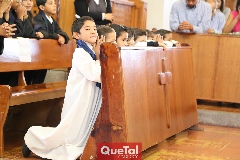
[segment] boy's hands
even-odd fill
[[[65,38],[59,34],[57,34],[58,36],[58,43],[62,45],[65,43]]]
[[[12,0],[2,0],[2,2],[0,4],[0,18],[3,18],[3,16],[5,12],[9,12],[10,8],[11,8]]]
[[[27,11],[25,7],[21,5],[20,4],[16,10],[17,16],[19,20],[20,18],[23,22],[24,19],[24,15],[25,17],[27,15]]]
[[[0,28],[0,31],[1,35],[7,38],[12,36],[16,34],[14,32],[18,29],[15,28],[16,24],[9,25],[8,23],[3,23]]]
[[[112,13],[105,13],[105,15],[104,19],[108,20],[112,22],[113,22],[113,19],[114,17]]]
[[[154,37],[154,42],[164,43],[162,42],[164,42],[163,38],[164,37],[159,34],[156,34]]]
[[[39,38],[44,38],[44,36],[42,32],[36,32],[36,36]]]
[[[93,51],[94,51],[96,55],[96,59],[99,60],[100,60],[100,45],[105,42],[105,38],[103,35],[99,38],[98,36],[96,41],[97,42],[93,44]]]

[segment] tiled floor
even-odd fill
[[[199,128],[204,128],[204,131],[186,130],[176,135],[143,152],[143,159],[146,160],[240,160],[240,150],[239,152],[240,144],[240,128],[232,128],[213,126],[199,124]],[[22,157],[21,152],[21,145],[23,140],[22,133],[16,135],[10,134],[6,134],[5,144],[5,156],[4,160],[33,160],[42,159],[34,155],[32,155],[26,159]]]
[[[204,128],[204,131],[187,130],[180,133],[175,136],[168,139],[155,146],[147,151],[143,153],[143,159],[148,160],[240,160],[239,148],[240,148],[240,128],[231,128],[214,126],[204,125],[199,124],[199,128],[200,127]]]

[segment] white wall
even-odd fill
[[[169,23],[169,17],[172,5],[176,0],[147,0],[146,2],[148,3],[147,24],[147,29],[151,29],[150,30],[154,27],[155,27],[158,29],[166,29],[170,30]]]

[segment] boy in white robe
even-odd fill
[[[99,53],[94,53],[92,49],[98,38],[95,23],[91,17],[81,17],[73,22],[72,29],[74,38],[77,39],[77,47],[73,55],[72,66],[67,82],[66,92],[62,111],[60,124],[56,127],[48,127],[34,126],[29,128],[24,138],[25,142],[22,148],[23,157],[28,157],[32,152],[41,157],[44,158],[56,160],[76,160],[83,152],[88,139],[91,132],[101,106],[102,99],[101,88],[101,68],[99,58]]]

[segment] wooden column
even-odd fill
[[[145,29],[146,29],[147,12],[147,3],[141,0],[132,0],[130,1],[135,2],[134,11],[134,20],[133,18],[134,23],[133,26],[138,28]]]
[[[70,38],[72,37],[71,28],[72,24],[75,19],[75,15],[74,0],[58,0],[60,1],[59,6],[59,12],[58,23],[62,30],[67,33]]]
[[[134,7],[135,3],[127,0],[111,0],[112,9],[114,16],[114,22],[112,23],[118,24],[129,27],[134,27]]]

